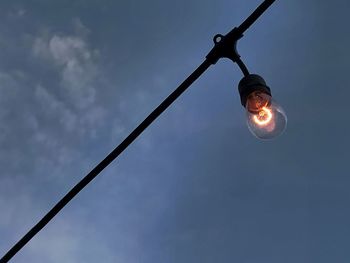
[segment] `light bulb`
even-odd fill
[[[270,88],[266,86],[265,80],[257,75],[251,74],[243,78],[239,84],[239,89],[242,105],[246,108],[247,123],[250,131],[259,139],[272,139],[278,136],[285,130],[287,123],[287,118],[285,113],[281,106],[272,99]]]
[[[270,95],[257,91],[252,93],[248,96],[246,106],[247,124],[251,132],[257,137],[261,139],[272,139],[276,137],[282,133],[285,129],[287,124],[287,118],[285,113],[281,106],[274,101]]]

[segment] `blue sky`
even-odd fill
[[[249,133],[237,91],[237,85],[242,76],[236,66],[224,60],[213,67],[198,81],[101,175],[73,201],[11,261],[16,263],[57,262],[128,262],[153,263],[174,262],[308,263],[349,262],[350,223],[349,132],[347,104],[350,93],[348,78],[350,33],[347,20],[349,4],[346,0],[324,1],[277,1],[259,21],[248,31],[237,46],[250,71],[264,76],[275,97],[288,113],[288,128],[282,136],[271,142],[258,141]],[[191,72],[201,63],[212,46],[212,37],[218,33],[225,33],[242,21],[261,1],[226,0],[130,1],[70,1],[17,0],[0,2],[0,166],[0,254],[4,253],[34,224],[79,180],[116,145]]]

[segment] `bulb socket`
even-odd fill
[[[253,92],[257,91],[262,92],[271,96],[271,91],[269,87],[267,86],[265,81],[261,76],[254,74],[250,74],[246,76],[239,82],[238,88],[241,100],[241,104],[245,107],[246,107],[247,100],[249,95]]]

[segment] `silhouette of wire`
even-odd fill
[[[209,68],[211,64],[209,61],[205,60],[176,90],[172,93],[138,126],[104,159],[94,168],[63,197],[34,227],[28,232],[1,258],[0,263],[6,263],[17,253],[41,230],[65,207],[68,203],[96,177],[113,161],[161,114],[196,80]]]
[[[39,232],[65,207],[68,203],[96,177],[113,161],[151,124],[185,91],[211,66],[211,61],[205,60],[176,90],[172,93],[152,112],[148,116],[144,121],[140,124],[111,152],[98,164],[80,181],[32,228],[0,259],[0,263],[6,263],[14,256]],[[239,32],[242,34],[269,8],[275,0],[265,0],[238,28]],[[245,75],[249,73],[242,61],[238,61],[238,63]]]
[[[266,0],[259,6],[258,6],[256,10],[241,24],[238,28],[239,33],[243,34],[252,24],[254,24],[259,17],[276,1],[274,0]]]

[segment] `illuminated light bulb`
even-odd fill
[[[282,108],[274,101],[270,95],[257,91],[250,94],[247,99],[246,107],[247,123],[250,131],[257,137],[261,139],[272,139],[279,135],[284,131],[286,127],[287,121],[286,115]],[[263,103],[261,103],[261,98],[263,98]]]
[[[272,111],[266,107],[263,107],[262,110],[260,110],[258,114],[253,117],[254,118],[254,122],[260,126],[264,126],[269,124],[273,118]]]
[[[239,89],[241,97],[242,105],[246,108],[247,124],[250,130],[257,138],[264,139],[272,139],[278,136],[285,130],[287,123],[287,118],[285,113],[281,106],[275,102],[272,98],[270,89],[267,87],[265,82],[259,75],[249,75],[242,79],[239,85]]]

